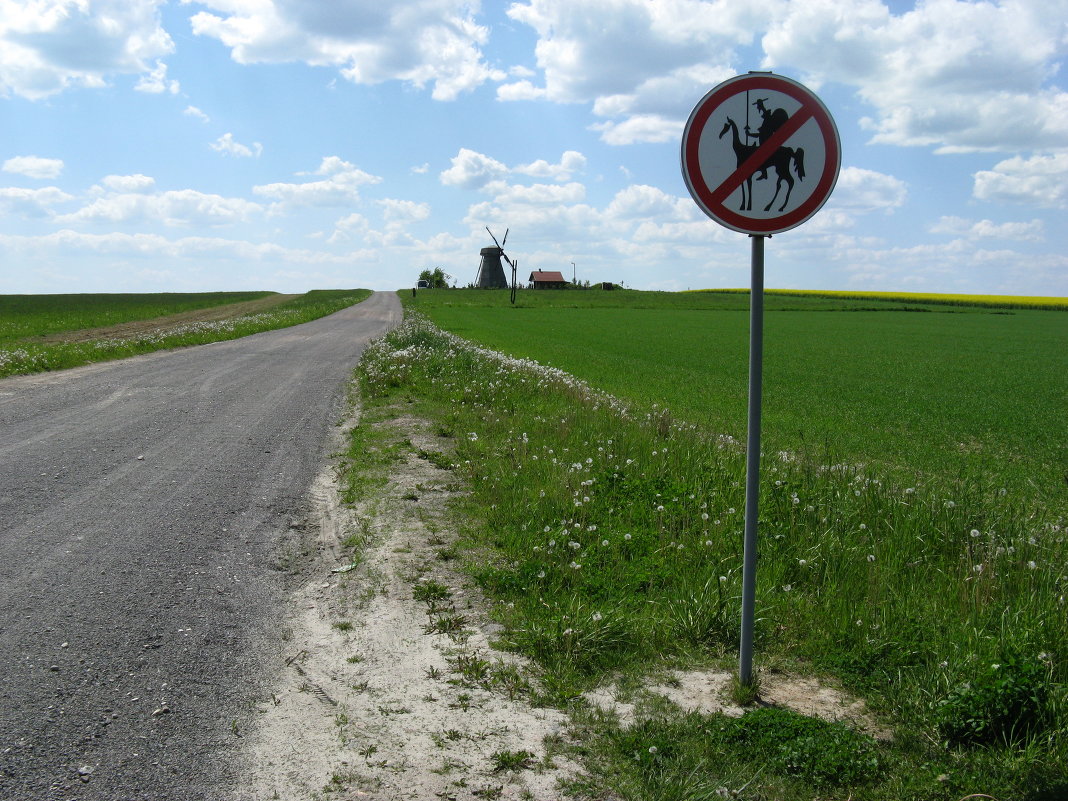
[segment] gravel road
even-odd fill
[[[307,507],[306,493],[324,457],[328,433],[342,413],[345,384],[366,342],[400,321],[401,309],[394,293],[377,293],[363,303],[304,325],[225,342],[49,374],[0,380],[0,799],[211,799],[233,790],[232,758],[268,680],[259,655],[281,636],[277,622],[286,587],[284,540],[298,535]]]

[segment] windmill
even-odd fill
[[[503,246],[506,242],[509,230],[508,228],[503,238],[499,243],[487,225],[486,229],[495,243],[495,247],[487,247],[480,250],[481,260],[476,285],[480,288],[507,288],[508,286],[501,260],[502,258],[510,265],[512,272],[511,290],[512,288],[511,302],[515,303],[517,263],[504,252]]]

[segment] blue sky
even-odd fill
[[[1068,0],[882,2],[878,0],[526,0],[507,2],[315,0],[0,0],[0,293],[261,290],[289,291],[354,286],[387,289],[410,286],[422,268],[441,266],[461,286],[475,279],[486,226],[503,235],[522,275],[539,268],[651,290],[748,285],[749,239],[708,220],[689,196],[678,165],[682,128],[694,104],[717,83],[748,70],[771,70],[807,84],[829,107],[842,137],[842,172],[829,202],[804,225],[771,238],[765,249],[768,287],[1068,296],[1068,85],[1063,68],[1068,47]]]

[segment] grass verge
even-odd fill
[[[740,798],[956,799],[980,791],[998,798],[1053,799],[1068,793],[1068,715],[1065,698],[1068,575],[1063,521],[965,475],[910,487],[855,463],[825,463],[816,452],[768,453],[763,470],[757,641],[758,659],[801,672],[833,677],[865,698],[895,728],[894,742],[880,745],[842,729],[787,718],[738,724],[718,716],[667,714],[623,730],[591,715],[586,725],[587,793],[618,793],[628,799],[710,798],[727,793]],[[455,439],[457,471],[472,488],[463,508],[466,546],[481,556],[471,568],[483,591],[498,602],[502,646],[523,652],[538,664],[547,701],[579,704],[580,693],[599,684],[668,667],[732,660],[736,647],[745,458],[736,440],[675,419],[661,407],[633,407],[562,372],[479,348],[411,314],[403,326],[367,348],[361,367],[364,404],[383,408],[401,398]],[[794,731],[782,742],[767,732]]]

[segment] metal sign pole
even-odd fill
[[[752,261],[748,422],[739,678],[742,686],[753,687],[755,679],[752,666],[756,581],[762,377],[764,266],[764,238],[790,230],[808,220],[823,206],[838,179],[841,163],[841,142],[831,114],[816,95],[794,80],[768,73],[752,73],[731,78],[710,90],[694,107],[684,129],[680,154],[683,177],[693,199],[708,216],[725,227],[752,236]],[[742,139],[734,120],[749,120],[751,92],[759,92],[761,108],[769,111],[757,143],[750,144],[751,134]],[[752,210],[752,182],[754,173],[774,168],[778,177],[774,194],[763,210]],[[787,183],[787,193],[776,209],[780,182]],[[810,171],[807,181],[803,154],[809,153]],[[732,140],[723,140],[725,133],[733,128]]]
[[[748,426],[746,460],[745,518],[744,536],[739,681],[744,686],[751,686],[753,682],[752,662],[757,553],[757,538],[761,420],[763,325],[764,243],[765,235],[751,235],[752,245]]]

